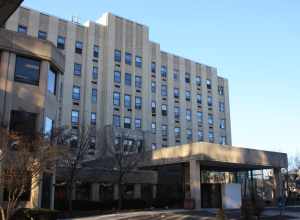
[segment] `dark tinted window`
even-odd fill
[[[19,25],[18,28],[18,32],[21,33],[27,34],[27,27],[22,25]]]
[[[55,95],[56,93],[56,83],[57,75],[57,71],[56,71],[52,68],[50,66],[50,68],[48,72],[48,92],[49,92]]]
[[[36,129],[36,124],[37,114],[23,111],[13,111],[15,110],[11,111],[10,120],[10,130],[12,131],[19,132],[23,133],[27,135],[33,134]]]
[[[47,32],[41,31],[39,31],[38,34],[38,39],[45,40],[47,40]]]
[[[15,81],[17,81],[30,84],[37,85],[39,84],[40,70],[40,61],[28,58],[18,56],[16,57],[15,74]]]
[[[58,35],[57,42],[57,48],[61,49],[65,49],[65,37],[59,36]]]

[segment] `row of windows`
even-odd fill
[[[131,101],[131,95],[125,94],[124,97],[124,104],[125,108],[127,108],[131,109],[132,106]],[[121,100],[120,96],[120,92],[114,92],[113,95],[113,105],[118,106],[120,106],[120,101],[121,103],[120,98]],[[135,96],[135,109],[141,109],[142,107],[142,97],[138,96]]]
[[[81,76],[82,70],[82,65],[78,63],[74,63],[74,70],[73,72],[75,76]],[[96,80],[98,79],[98,75],[99,69],[97,66],[93,66],[92,71],[92,80]]]
[[[125,85],[130,86],[132,85],[132,75],[129,73],[125,73]],[[114,82],[117,83],[121,83],[121,72],[119,71],[114,71]],[[135,87],[138,88],[142,88],[142,77],[140,76],[135,76]]]
[[[72,110],[71,115],[71,121],[72,125],[78,125],[79,123],[79,110]],[[96,125],[96,112],[91,112],[91,114],[90,121],[91,125]]]
[[[72,99],[76,101],[79,101],[80,99],[80,86],[75,85],[73,86],[72,95]],[[97,103],[97,90],[96,88],[92,88],[91,99],[92,103],[95,104]]]
[[[122,55],[121,50],[119,50],[115,49],[114,54],[114,58],[115,62],[121,62],[122,58]],[[130,65],[132,64],[132,54],[128,52],[125,52],[125,64]],[[142,57],[140,56],[135,56],[135,66],[141,68],[142,68]]]
[[[62,36],[58,36],[57,39],[57,48],[61,49],[65,49],[65,46],[66,38]],[[75,53],[80,54],[82,54],[83,48],[83,42],[79,41],[76,41],[75,44]],[[47,32],[39,30],[37,35],[38,39],[43,40],[47,40],[48,34]],[[27,34],[28,30],[27,26],[21,25],[19,25],[17,31],[21,33]],[[98,58],[99,56],[99,46],[94,44],[93,53],[94,58]]]
[[[215,141],[214,133],[213,131],[209,131],[208,134],[208,140],[210,143],[214,143]],[[204,141],[204,136],[203,131],[198,131],[197,134],[197,141],[201,142]],[[192,131],[191,129],[187,129],[186,132],[186,139],[191,142],[192,140]],[[181,128],[178,127],[174,128],[174,132],[176,139],[179,139],[180,137],[180,129]],[[226,136],[221,136],[219,140],[219,144],[224,145],[228,144],[227,143],[226,140]],[[152,143],[152,150],[158,149],[156,143]],[[164,148],[164,145],[163,146]]]

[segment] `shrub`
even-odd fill
[[[19,209],[12,218],[12,220],[51,220],[56,220],[58,215],[58,212],[53,210],[45,209],[41,209],[35,208],[37,209],[32,209],[22,208],[24,209]]]

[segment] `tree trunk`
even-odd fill
[[[123,205],[123,185],[120,183],[118,183],[119,192],[118,205],[118,210],[121,210]]]
[[[71,217],[72,215],[73,208],[72,205],[72,201],[73,197],[72,199],[73,194],[72,196],[73,192],[73,184],[71,183],[72,184],[67,184],[67,191],[66,189],[67,193],[67,205],[68,209],[67,209],[70,215]]]
[[[0,207],[1,214],[1,218],[2,220],[6,220],[5,213],[3,207]]]

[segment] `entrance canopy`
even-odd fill
[[[203,142],[194,143],[160,149],[153,151],[147,153],[146,158],[140,166],[144,168],[151,168],[157,166],[162,166],[171,164],[184,163],[194,160],[200,161],[201,167],[207,169],[225,171],[250,170],[278,168],[286,168],[288,165],[287,158],[287,154],[283,153],[259,150],[215,144]]]

